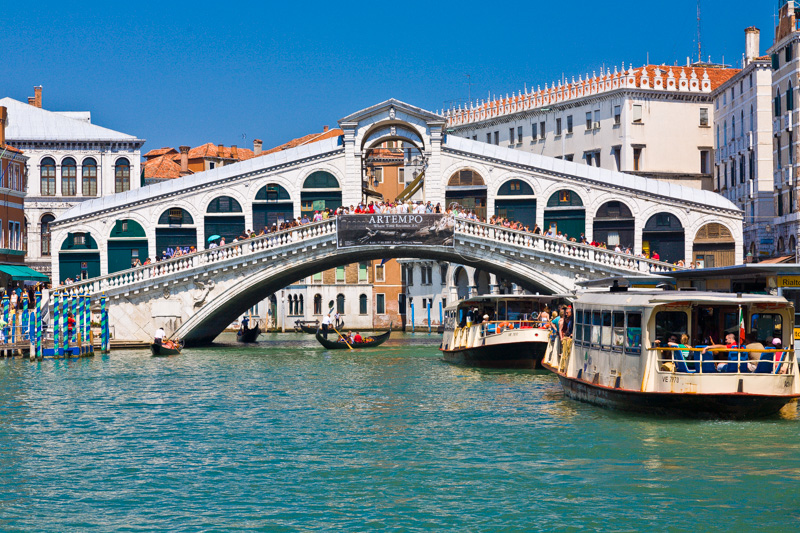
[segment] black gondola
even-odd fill
[[[161,344],[151,343],[151,352],[153,357],[176,355],[180,354],[181,350],[181,346],[179,343],[175,344],[173,348],[169,348]]]
[[[260,328],[257,324],[254,328],[240,328],[237,332],[237,341],[244,343],[255,343],[257,339],[261,332]]]
[[[319,321],[295,321],[295,329],[303,332],[309,334],[315,334],[320,327]],[[335,326],[336,329],[341,331],[344,327],[344,322],[340,320]]]
[[[390,324],[390,330],[380,335],[372,337],[372,340],[366,342],[356,343],[350,343],[349,347],[347,343],[341,341],[326,340],[318,330],[316,333],[316,339],[325,348],[333,350],[349,349],[351,345],[353,349],[357,349],[373,347],[381,345],[390,337],[392,329]],[[332,336],[336,336],[335,331]]]

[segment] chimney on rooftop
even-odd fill
[[[231,148],[231,158],[237,160],[238,160],[238,149],[236,145],[232,145]]]
[[[218,148],[218,153],[217,157],[219,158],[223,158],[224,156],[224,145],[220,143],[217,148]]]
[[[323,127],[323,133],[325,133],[329,131],[329,127],[330,126],[326,125],[324,126]]]
[[[34,105],[38,108],[42,109],[42,86],[40,85],[34,88],[35,93],[34,100],[35,98],[35,103]]]
[[[263,142],[259,139],[255,139],[253,143],[254,145],[254,154],[257,156],[261,154],[262,150]]]
[[[0,146],[5,145],[5,130],[7,115],[7,108],[3,106],[0,106]]]
[[[749,27],[745,29],[746,42],[745,45],[745,65],[749,64],[754,58],[759,57],[760,39],[760,30],[755,27]]]
[[[190,148],[189,146],[180,146],[180,171],[181,175],[188,175],[188,155]]]

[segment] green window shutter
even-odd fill
[[[777,53],[773,53],[771,57],[772,63],[772,69],[774,70],[778,70],[779,68],[779,62],[778,55]]]

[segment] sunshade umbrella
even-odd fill
[[[209,242],[220,239],[222,237],[219,235],[213,235],[208,238],[208,242]]]

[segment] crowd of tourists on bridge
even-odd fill
[[[356,205],[319,209],[292,220],[279,220],[257,232],[249,229],[227,243],[225,236],[212,236],[207,249],[214,249],[230,244],[252,239],[322,221],[333,219],[338,216],[356,214],[441,214],[487,224],[487,221],[473,210],[454,202],[444,209],[440,203],[417,201],[396,201],[363,202]],[[588,241],[583,233],[578,237],[572,237],[552,227],[544,231],[535,223],[532,229],[528,224],[495,215],[488,220],[488,224],[571,243],[586,245],[605,250],[609,249],[606,242]],[[147,257],[144,262],[137,258],[132,261],[132,268],[148,265],[195,254],[199,250],[194,246],[169,246],[153,259]],[[661,260],[656,250],[649,255],[641,253],[633,254],[631,248],[616,245],[613,251],[619,253],[646,259]],[[685,267],[684,261],[680,260],[674,264],[679,267]],[[695,263],[689,262],[689,268],[700,268]],[[75,282],[68,278],[64,284],[68,285]]]

